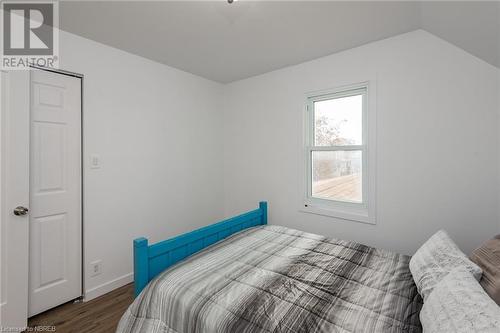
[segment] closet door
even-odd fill
[[[30,219],[29,316],[34,315],[79,297],[82,295],[81,208],[81,78],[45,71],[37,70],[31,72],[31,121],[30,176],[30,194],[31,208]]]

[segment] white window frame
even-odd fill
[[[306,94],[306,101],[304,121],[304,151],[303,155],[305,160],[303,187],[304,198],[300,210],[304,212],[328,216],[359,222],[372,224],[376,224],[375,209],[375,138],[375,84],[369,81],[338,88]],[[362,188],[363,194],[362,203],[339,201],[317,198],[312,196],[312,151],[348,151],[350,150],[362,151]],[[314,146],[314,102],[331,99],[358,95],[363,93],[362,138],[362,145],[335,146]]]

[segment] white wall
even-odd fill
[[[225,212],[227,216],[255,207],[259,200],[269,200],[270,222],[325,235],[352,240],[405,253],[413,253],[423,241],[440,228],[446,229],[464,251],[468,252],[483,241],[498,232],[498,197],[499,107],[498,102],[499,70],[481,60],[422,30],[418,30],[319,59],[230,84],[225,88],[224,147]],[[376,77],[377,94],[377,225],[370,225],[299,212],[301,167],[302,117],[305,93],[365,81]]]
[[[132,241],[134,237],[144,236],[155,242],[216,221],[222,217],[222,195],[221,99],[222,85],[77,36],[61,33],[60,49],[62,69],[84,74],[83,110],[84,162],[84,231],[86,282],[85,288],[90,298],[132,280]],[[90,263],[102,259],[102,274],[92,278],[88,271]],[[89,169],[89,154],[99,154],[103,166],[99,169]]]

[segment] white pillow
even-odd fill
[[[475,333],[482,332],[487,333],[500,332],[500,308],[488,295],[470,272],[463,267],[459,267],[448,274],[434,289],[424,304],[420,313],[420,319],[424,332],[429,333]]]
[[[421,246],[410,260],[409,267],[418,291],[425,301],[435,287],[441,280],[445,276],[455,268],[460,267],[464,267],[470,271],[475,278],[479,281],[482,274],[481,268],[471,261],[465,255],[452,240],[444,230],[440,230],[431,237]]]

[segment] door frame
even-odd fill
[[[78,300],[83,300],[85,293],[85,239],[84,233],[85,229],[84,226],[85,222],[84,217],[84,201],[85,183],[84,181],[85,177],[84,148],[85,150],[84,139],[84,75],[79,73],[69,71],[61,69],[48,68],[31,65],[30,68],[30,82],[31,80],[31,70],[41,70],[57,74],[64,75],[80,79],[80,90],[81,129],[80,141],[81,149],[81,154],[80,158],[81,162],[81,229],[81,279],[81,294]],[[30,113],[31,111],[31,99],[30,101]]]

